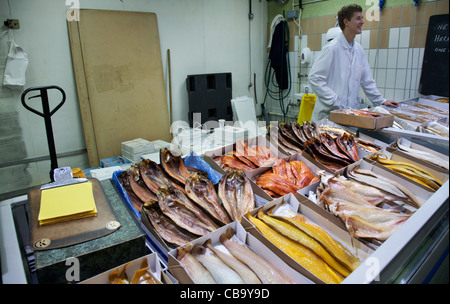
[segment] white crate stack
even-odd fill
[[[121,144],[122,156],[133,162],[139,162],[141,159],[142,155],[146,154],[151,153],[154,151],[154,143],[151,142],[141,138],[137,138],[129,141],[123,142]]]

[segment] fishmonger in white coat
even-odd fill
[[[359,109],[361,104],[361,99],[359,95],[359,87],[361,86],[367,96],[375,106],[383,104],[388,106],[397,107],[398,103],[392,100],[387,100],[380,93],[372,76],[368,61],[361,45],[354,41],[355,36],[361,33],[364,22],[362,12],[361,6],[354,4],[342,7],[338,14],[338,23],[343,32],[339,36],[325,45],[313,65],[309,75],[309,80],[313,91],[317,96],[317,98],[311,120],[316,121],[327,118],[331,110],[346,108],[352,108]]]

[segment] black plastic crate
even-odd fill
[[[186,81],[186,86],[188,94],[189,104],[189,121],[192,128],[194,121],[194,114],[197,115],[195,120],[199,120],[200,123],[203,124],[208,121],[216,121],[219,119],[224,119],[228,121],[233,121],[233,115],[231,106],[232,90],[232,78],[231,73],[215,73],[213,74],[208,74],[188,75]],[[196,118],[200,115],[199,119]]]

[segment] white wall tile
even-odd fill
[[[394,89],[385,89],[384,92],[384,94],[383,94],[385,98],[389,100],[393,100],[394,98]]]
[[[377,52],[378,51],[374,49],[370,49],[372,50],[369,50],[369,54],[368,59],[370,68],[373,69],[375,68],[375,64]]]
[[[388,47],[391,48],[398,48],[399,42],[399,28],[390,28],[389,38],[389,42]]]
[[[374,78],[376,82],[378,88],[387,86],[386,85],[386,69],[377,69],[375,72]]]
[[[397,65],[397,63],[398,49],[388,49],[387,62],[387,67],[390,68],[395,68]]]
[[[391,88],[393,89],[395,85],[396,75],[396,69],[387,69],[386,76],[386,82],[385,87],[387,88]]]
[[[402,27],[400,28],[399,37],[399,48],[407,48],[409,47],[410,33],[410,27]]]
[[[377,62],[376,64],[378,68],[386,68],[387,66],[388,50],[386,49],[379,49],[378,51],[378,55],[376,58]]]
[[[405,89],[406,81],[406,69],[397,69],[396,75],[395,86],[396,89]]]
[[[408,59],[409,59],[408,53],[408,49],[399,49],[398,52],[397,68],[407,68]]]
[[[393,100],[398,101],[403,101],[405,98],[405,90],[401,89],[398,89],[394,91],[394,95]]]
[[[327,33],[322,33],[321,36],[321,43],[323,49],[323,46],[327,43],[326,34]]]
[[[369,49],[370,45],[370,30],[363,30],[361,36],[361,45],[362,45],[364,49]]]

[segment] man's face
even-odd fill
[[[346,19],[344,19],[344,22],[346,26],[346,28],[356,35],[359,34],[361,34],[362,31],[362,27],[364,23],[364,20],[362,12],[355,12],[350,20]]]

